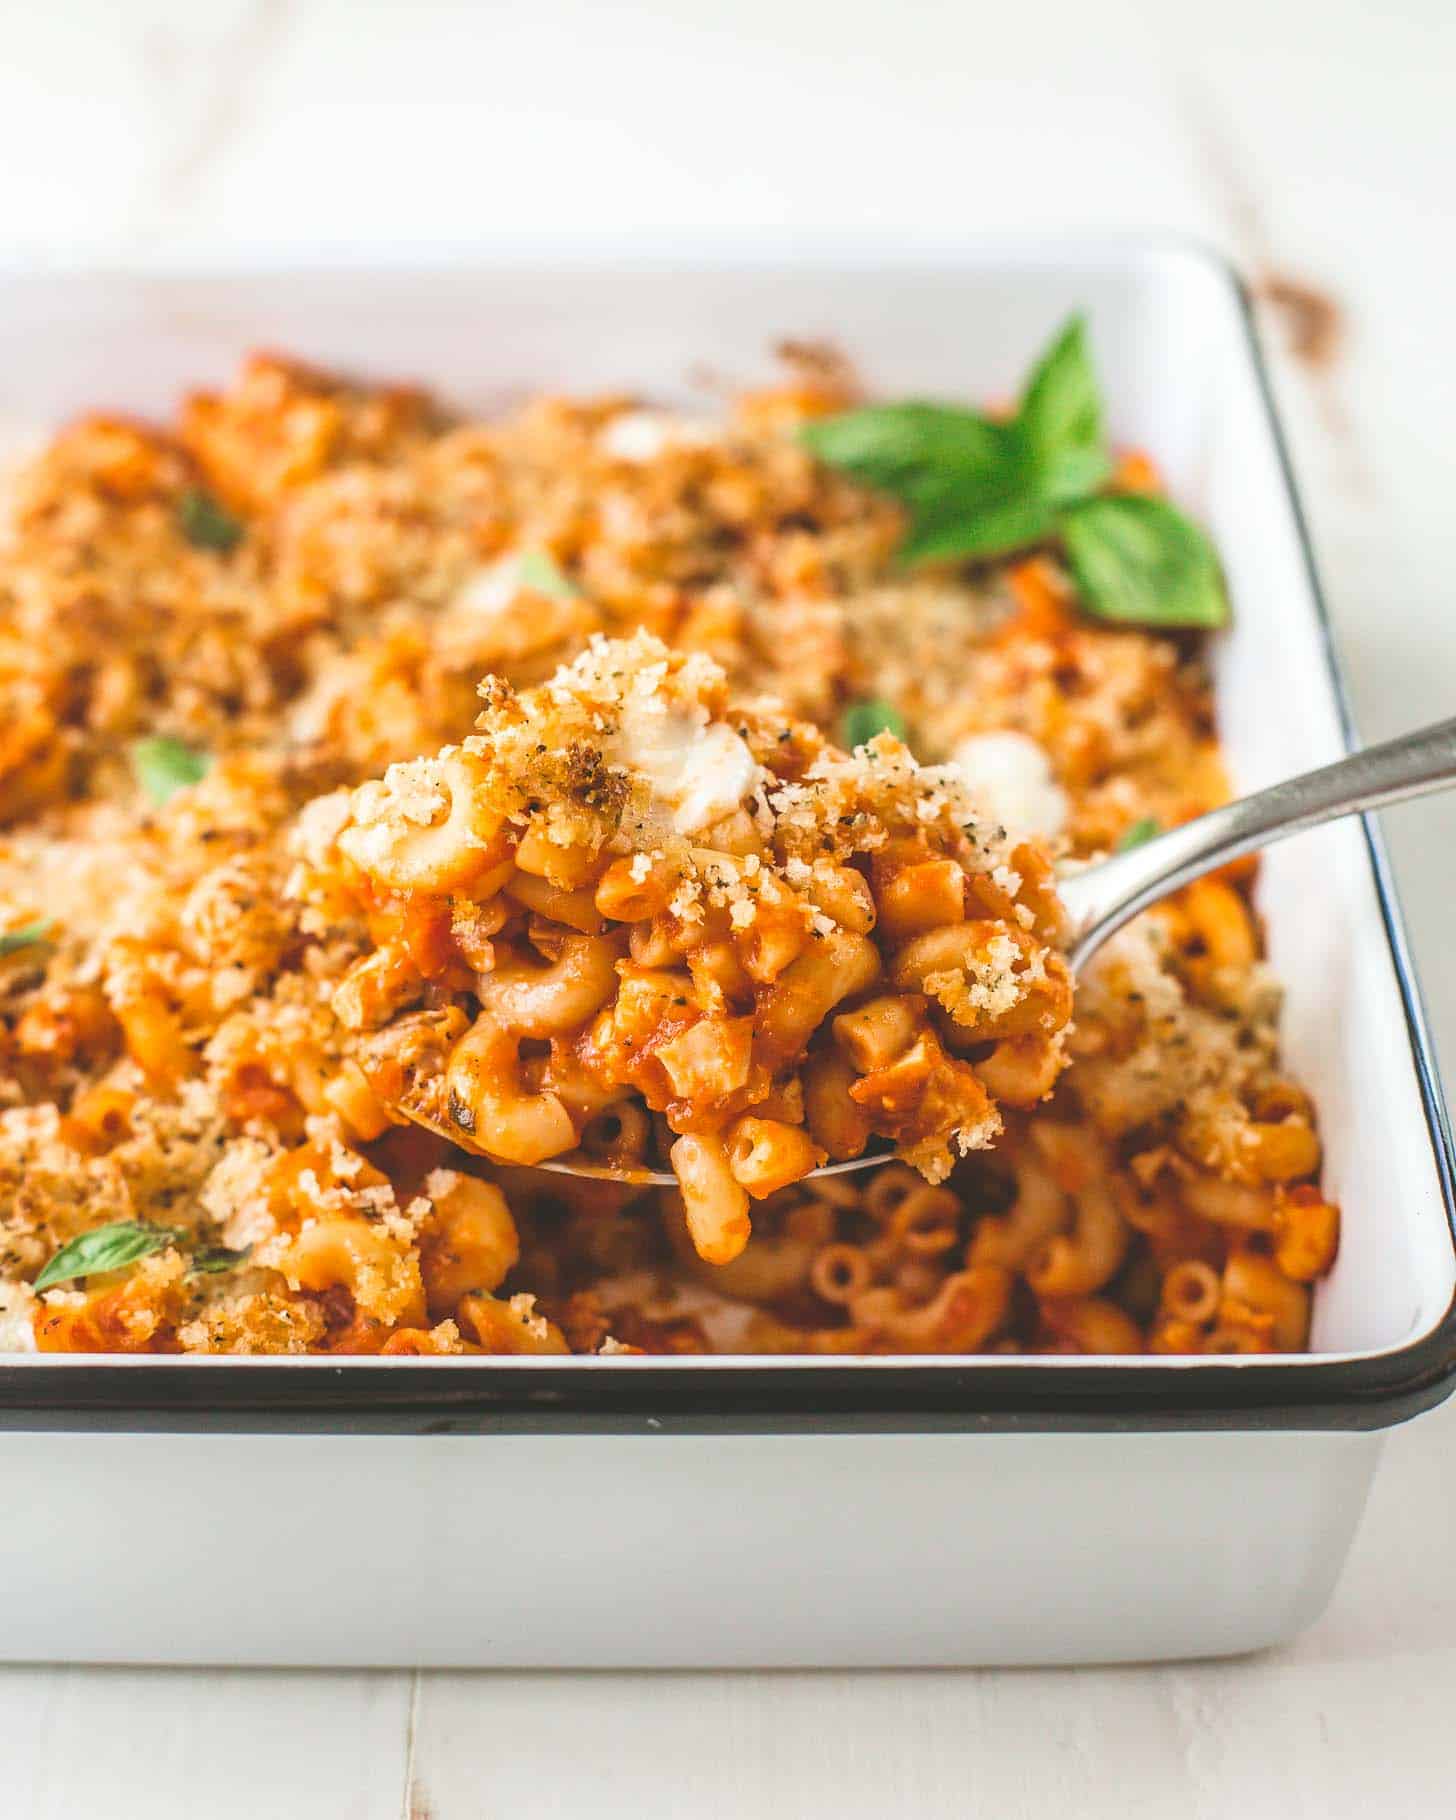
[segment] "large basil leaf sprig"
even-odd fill
[[[890,494],[904,504],[911,522],[898,556],[907,566],[928,561],[985,560],[1044,545],[1062,548],[1089,613],[1111,620],[1165,627],[1216,627],[1228,619],[1228,601],[1217,556],[1205,532],[1165,500],[1106,490],[1114,468],[1106,442],[1103,409],[1082,316],[1065,325],[1028,377],[1015,413],[1004,422],[961,407],[914,401],[863,408],[803,425],[800,438],[817,458],[868,487]]]

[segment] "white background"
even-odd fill
[[[789,240],[862,231],[930,245],[987,230],[1098,228],[1187,230],[1233,253],[1253,279],[1311,286],[1338,313],[1339,340],[1322,363],[1293,350],[1289,309],[1265,305],[1265,325],[1363,731],[1377,737],[1456,709],[1456,547],[1451,185],[1456,169],[1456,11],[1447,0],[1131,0],[873,4],[873,0],[524,0],[508,5],[382,0],[3,1],[0,20],[0,255],[26,264],[159,261],[366,247],[389,252],[732,230]],[[480,1820],[496,1816],[870,1817],[1185,1816],[1189,1820],[1340,1820],[1370,1811],[1415,1820],[1453,1811],[1456,1663],[1456,1406],[1395,1433],[1346,1577],[1326,1618],[1294,1647],[1248,1662],[1092,1672],[673,1676],[0,1670],[0,1813],[22,1820],[265,1819]],[[1456,809],[1436,801],[1387,818],[1425,985],[1447,1053],[1456,1058],[1456,952],[1448,944]]]

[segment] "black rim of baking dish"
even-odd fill
[[[1350,1358],[1133,1363],[989,1359],[759,1360],[514,1360],[132,1359],[78,1356],[0,1364],[0,1429],[133,1432],[462,1433],[1128,1432],[1167,1430],[1372,1430],[1399,1423],[1443,1400],[1456,1378],[1455,1295],[1442,1320],[1417,1341],[1379,1354]],[[1364,833],[1405,1017],[1448,1227],[1456,1244],[1456,1166],[1444,1096],[1384,845],[1368,817]],[[1137,241],[1141,251],[1171,245],[1210,264],[1233,291],[1302,552],[1346,745],[1355,743],[1353,723],[1314,553],[1247,288],[1226,258],[1193,240]]]

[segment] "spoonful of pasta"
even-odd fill
[[[1058,891],[1067,919],[1069,964],[1078,973],[1111,936],[1138,914],[1184,886],[1248,854],[1325,823],[1434,793],[1456,784],[1456,719],[1449,719],[1361,751],[1232,802],[1059,880]],[[855,1172],[884,1163],[884,1150],[821,1165],[810,1174],[824,1176]],[[545,1162],[540,1167],[569,1174],[611,1176],[619,1172],[575,1158]],[[673,1186],[677,1178],[662,1170],[644,1170],[632,1179]]]
[[[498,1164],[680,1188],[693,1244],[708,1262],[727,1263],[748,1243],[753,1203],[809,1176],[873,1167],[889,1149],[932,1181],[944,1180],[959,1155],[994,1145],[1006,1110],[1036,1107],[1061,1074],[1076,971],[1130,917],[1183,884],[1298,829],[1439,787],[1456,775],[1456,721],[1401,739],[1233,804],[1059,881],[1039,843],[1007,834],[952,766],[924,766],[888,731],[846,753],[772,702],[734,702],[718,665],[644,635],[597,641],[543,685],[522,691],[488,677],[476,734],[436,755],[391,766],[380,780],[315,800],[299,819],[294,890],[321,926],[364,932],[329,999],[346,1036],[340,1114],[366,1136],[408,1120]]]

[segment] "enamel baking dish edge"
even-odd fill
[[[1441,1399],[1456,1361],[1450,1143],[1438,1080],[1378,836],[1347,822],[1269,854],[1260,881],[1275,968],[1287,983],[1286,1049],[1320,1108],[1328,1183],[1346,1216],[1340,1261],[1318,1298],[1311,1356],[1224,1360],[211,1360],[18,1357],[0,1362],[0,1456],[17,1497],[0,1523],[0,1558],[19,1594],[0,1623],[0,1658],[85,1660],[688,1666],[1121,1660],[1244,1650],[1293,1633],[1321,1610],[1342,1564],[1387,1427]],[[0,377],[0,427],[43,426],[89,406],[155,411],[259,344],[386,377],[421,378],[470,406],[538,390],[612,387],[688,397],[695,370],[752,381],[781,337],[834,337],[881,391],[1003,395],[1060,318],[1087,308],[1116,438],[1149,447],[1179,494],[1211,522],[1227,562],[1238,624],[1218,652],[1220,723],[1237,786],[1247,790],[1338,754],[1351,737],[1316,580],[1245,301],[1233,274],[1201,249],[1168,242],[1060,242],[899,257],[863,247],[786,257],[541,258],[409,268],[0,276],[0,323],[35,356]]]

